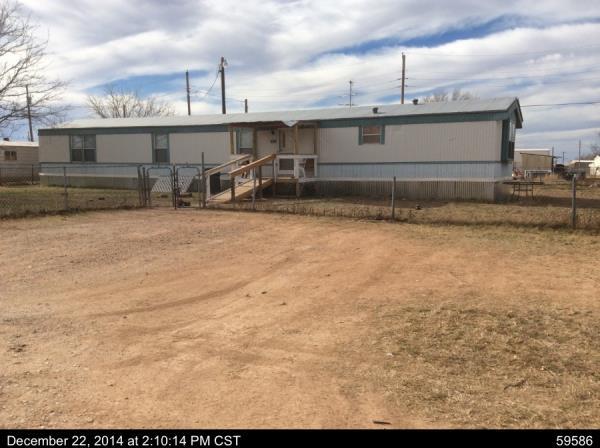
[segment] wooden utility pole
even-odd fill
[[[29,94],[28,85],[26,85],[26,96],[27,112],[28,116],[29,134],[29,139],[32,143],[34,141],[32,125],[31,106],[31,98]]]
[[[187,69],[185,73],[186,79],[186,90],[187,102],[188,116],[191,115],[191,108],[190,91],[189,76],[189,72]]]
[[[578,161],[581,161],[581,140],[579,140],[578,149]]]
[[[402,68],[401,89],[401,104],[404,104],[405,92],[405,71],[406,57],[404,53],[402,53]]]
[[[351,79],[349,82],[349,107],[351,108],[353,105],[352,99],[353,95],[353,82]]]
[[[248,113],[248,100],[246,99],[244,99],[244,109],[245,113]]]
[[[576,220],[577,222],[576,213],[576,191],[577,173],[573,173],[572,180],[572,195],[571,216],[571,226],[574,230],[576,227]]]
[[[222,114],[226,114],[226,106],[225,85],[225,67],[227,64],[227,62],[224,57],[221,57],[220,63],[219,65],[219,69],[221,80],[221,92],[222,110]]]
[[[126,116],[126,106],[125,104],[122,106],[123,118],[126,118],[127,114]]]

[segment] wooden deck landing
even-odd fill
[[[248,179],[243,183],[239,184],[235,186],[235,200],[241,199],[252,196],[253,184],[253,179]],[[211,197],[209,202],[216,203],[226,203],[231,202],[231,189],[227,189]],[[257,192],[270,186],[273,182],[273,178],[262,178],[262,185],[259,186],[257,179],[256,183],[256,190]]]

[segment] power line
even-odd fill
[[[214,86],[216,82],[219,77],[220,72],[218,69],[215,77],[211,85],[208,90],[206,90],[205,94],[199,99],[202,99],[206,97],[210,92]]]
[[[537,104],[525,105],[521,105],[521,108],[530,107],[539,107],[556,106],[560,106],[581,105],[591,105],[600,104],[600,101],[590,101],[588,102],[577,102],[559,103]]]

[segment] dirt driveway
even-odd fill
[[[553,231],[538,232],[499,228],[440,227],[236,212],[121,211],[0,221],[0,427],[383,427],[373,421],[389,422],[391,427],[516,426],[600,426],[600,353],[599,259],[588,254],[600,252],[600,237]]]

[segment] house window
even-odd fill
[[[4,160],[7,161],[16,161],[17,159],[17,153],[18,152],[10,150],[12,151],[5,150],[4,153]]]
[[[237,146],[238,154],[253,154],[253,144],[254,136],[253,129],[245,128],[240,128],[237,135],[238,139]]]
[[[153,163],[169,163],[170,159],[169,154],[169,138],[168,134],[153,134]]]
[[[359,144],[384,144],[384,127],[381,125],[373,125],[369,126],[359,126]]]
[[[70,139],[71,162],[96,162],[96,135],[73,135]]]

